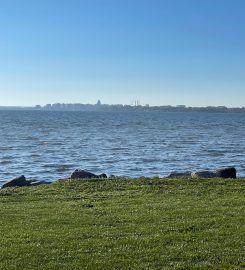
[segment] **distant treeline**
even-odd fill
[[[101,103],[93,104],[78,104],[80,103],[74,104],[57,103],[53,104],[48,104],[44,106],[37,105],[34,107],[12,107],[0,106],[0,110],[28,110],[51,111],[121,111],[130,112],[132,111],[143,112],[147,111],[152,112],[156,111],[157,112],[205,112],[228,113],[245,113],[245,107],[238,107],[230,108],[223,106],[218,106],[196,107],[188,107],[184,105],[174,106],[154,106],[144,105],[146,106],[138,105],[136,106],[130,105],[114,104],[116,105],[100,104]]]

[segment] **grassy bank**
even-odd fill
[[[100,269],[245,269],[245,245],[245,179],[230,180],[216,179],[187,179],[183,180],[171,179],[125,179],[117,178],[105,180],[80,180],[66,181],[38,187],[10,188],[0,190],[0,269]]]

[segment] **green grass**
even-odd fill
[[[136,179],[117,178],[104,180],[70,180],[37,187],[11,188],[0,190],[0,270],[17,269],[94,269],[212,269],[220,270],[231,269],[245,269],[245,179],[228,180],[218,179]]]

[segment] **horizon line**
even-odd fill
[[[79,105],[98,106],[121,106],[140,107],[165,107],[194,108],[225,108],[232,109],[237,108],[241,109],[245,108],[245,105],[241,106],[232,106],[232,107],[225,105],[207,105],[203,106],[193,105],[184,105],[186,104],[172,105],[169,104],[165,105],[157,105],[143,104],[145,105],[139,104],[131,104],[111,103],[109,104],[103,103],[98,104],[98,102],[96,103],[81,103],[73,102],[69,103],[61,102],[54,102],[56,103],[51,103],[30,105],[0,105],[1,108],[37,108],[39,107],[43,108],[48,105],[48,106],[59,105]]]

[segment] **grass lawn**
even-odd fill
[[[162,179],[156,178],[142,179],[113,178],[115,179],[73,180],[56,182],[50,185],[34,187],[14,188],[7,188],[0,191],[0,270],[17,269],[23,270],[28,269],[93,269],[195,269],[245,269],[245,179]]]

